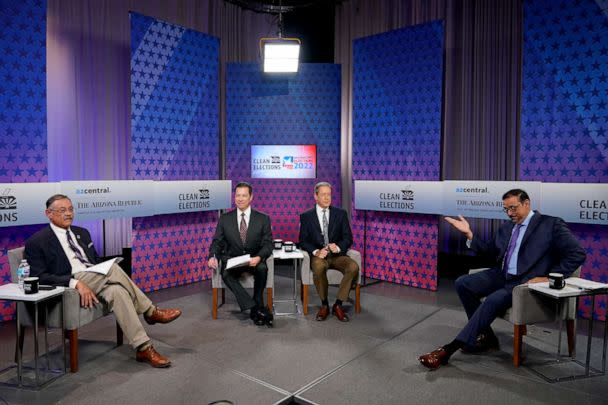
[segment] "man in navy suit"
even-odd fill
[[[273,244],[270,219],[267,215],[252,209],[251,204],[253,197],[251,184],[240,182],[235,186],[235,204],[237,209],[221,215],[216,230],[210,249],[208,261],[208,266],[214,270],[218,268],[218,258],[222,261],[221,275],[225,284],[234,294],[240,307],[241,311],[250,310],[250,317],[256,325],[262,325],[273,326],[273,316],[264,305],[263,294],[267,279],[267,272],[266,259],[272,254]],[[254,289],[252,298],[239,282],[239,278],[244,271],[254,275]],[[250,255],[249,265],[230,269],[225,268],[228,259],[248,254]]]
[[[586,253],[572,234],[562,219],[541,214],[531,209],[529,196],[523,189],[513,189],[503,195],[503,209],[511,219],[501,227],[491,242],[482,241],[474,237],[468,222],[461,215],[459,219],[445,218],[449,223],[466,236],[467,246],[476,252],[495,260],[495,266],[489,270],[470,275],[462,276],[456,280],[456,289],[470,321],[452,342],[420,357],[419,361],[428,368],[435,369],[447,363],[451,355],[461,348],[464,352],[476,353],[498,349],[498,341],[490,326],[494,319],[512,306],[512,291],[515,285],[548,281],[547,275],[554,272],[561,273],[567,277],[585,262]],[[482,296],[486,298],[483,302],[479,301]]]
[[[74,209],[71,201],[66,195],[58,194],[52,196],[47,200],[45,213],[50,221],[50,225],[40,230],[26,241],[24,255],[30,265],[31,275],[39,277],[40,283],[75,288],[79,293],[82,307],[90,308],[99,303],[99,298],[105,301],[113,311],[117,321],[131,345],[137,351],[136,356],[137,361],[146,362],[155,367],[168,367],[171,363],[169,359],[156,352],[139,318],[140,313],[144,315],[144,319],[150,324],[171,322],[181,315],[181,311],[177,309],[161,309],[155,306],[115,262],[106,275],[88,269],[101,262],[91,240],[90,233],[86,229],[71,225],[74,218]]]
[[[349,292],[354,281],[358,277],[359,268],[358,264],[345,254],[352,244],[352,233],[346,211],[340,208],[331,206],[331,184],[326,182],[320,182],[315,185],[314,196],[316,207],[300,215],[300,225],[299,246],[310,254],[311,261],[311,268],[316,289],[322,302],[316,317],[317,322],[325,320],[329,314],[328,287],[327,271],[330,267],[344,273],[338,292],[336,301],[332,308],[333,312],[340,321],[348,323],[349,319],[342,306],[343,301],[347,300]]]

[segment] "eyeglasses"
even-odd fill
[[[517,204],[519,205],[514,205],[506,207],[503,207],[503,211],[506,213],[513,212],[517,211],[518,207],[522,205],[523,204]]]
[[[63,215],[67,213],[66,212],[72,213],[74,212],[74,208],[72,207],[67,208],[63,207],[59,209],[55,209],[49,208],[50,211],[57,212]]]

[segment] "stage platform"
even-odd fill
[[[170,369],[155,369],[135,361],[132,349],[127,345],[116,348],[113,343],[115,331],[113,317],[107,317],[80,330],[80,372],[64,376],[38,392],[0,387],[0,403],[21,404],[206,404],[225,399],[235,404],[462,404],[481,403],[504,404],[603,404],[608,396],[608,378],[604,376],[575,381],[549,384],[526,367],[514,368],[511,363],[512,343],[511,326],[500,319],[494,323],[503,350],[487,355],[455,354],[449,365],[431,373],[418,363],[417,356],[448,342],[455,336],[466,319],[453,290],[453,281],[440,282],[438,293],[383,283],[362,289],[362,312],[355,315],[352,303],[347,306],[352,322],[342,324],[334,316],[323,322],[314,321],[318,301],[312,292],[310,314],[276,317],[274,329],[254,326],[246,314],[240,314],[230,292],[226,293],[227,303],[220,308],[217,321],[211,318],[211,292],[210,281],[151,293],[151,298],[165,307],[181,307],[183,316],[170,325],[146,326],[158,350],[171,358],[173,365]],[[537,363],[553,358],[557,333],[551,324],[529,326],[524,363]],[[12,360],[14,345],[14,323],[4,323],[0,333],[2,366]],[[292,281],[288,277],[277,275],[276,298],[289,295]],[[593,364],[599,367],[601,360],[601,335],[594,341]],[[580,356],[584,355],[585,345],[580,326],[578,340]],[[51,332],[51,344],[58,345],[59,332]],[[31,357],[31,341],[27,339],[25,355]]]

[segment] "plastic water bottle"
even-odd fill
[[[17,276],[19,288],[23,291],[24,289],[24,279],[30,276],[30,267],[26,259],[22,259],[20,264],[17,270]]]

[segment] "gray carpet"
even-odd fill
[[[191,403],[204,404],[223,399],[239,404],[268,404],[296,402],[321,404],[420,403],[468,404],[483,401],[501,404],[528,403],[572,404],[601,403],[608,395],[607,378],[603,376],[577,381],[549,384],[525,367],[517,369],[511,365],[512,338],[510,325],[500,320],[494,324],[503,350],[487,355],[455,354],[449,365],[431,373],[417,363],[417,356],[451,340],[465,321],[465,314],[455,303],[453,290],[449,285],[434,293],[405,287],[383,284],[362,289],[362,314],[354,314],[352,305],[347,306],[352,322],[344,324],[332,317],[323,323],[314,321],[317,299],[311,295],[310,315],[276,317],[274,329],[254,326],[246,314],[239,313],[229,291],[226,304],[220,308],[218,320],[212,320],[210,313],[211,296],[208,282],[154,293],[150,296],[165,307],[179,306],[185,313],[171,325],[146,326],[157,349],[172,359],[173,367],[162,371],[134,361],[132,349],[127,345],[117,348],[113,345],[115,329],[112,317],[107,317],[80,330],[80,371],[60,378],[38,392],[0,387],[0,397],[9,403],[36,404],[97,404],[120,403],[142,404]],[[556,332],[551,328],[540,325],[530,327],[524,361],[535,365],[554,358]],[[6,324],[1,335],[3,364],[10,362],[14,343],[10,324]],[[292,284],[288,278],[276,277],[276,291],[289,293]],[[601,357],[601,339],[595,339],[593,355],[595,366]],[[585,339],[579,335],[579,354],[584,352]],[[58,342],[58,333],[52,333],[51,342]]]

